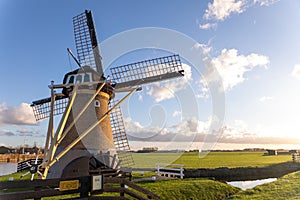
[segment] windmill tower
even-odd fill
[[[63,84],[55,84],[52,82],[49,86],[51,93],[51,97],[35,101],[31,105],[37,120],[49,118],[49,123],[45,146],[45,152],[42,166],[43,170],[43,178],[77,177],[87,175],[93,170],[110,169],[116,169],[131,166],[133,162],[124,126],[120,104],[136,91],[141,90],[141,85],[183,76],[184,72],[178,55],[168,56],[110,68],[110,76],[113,81],[108,81],[104,74],[92,14],[89,10],[73,18],[75,40],[78,59],[68,50],[79,66],[79,68],[64,75]],[[54,116],[62,114],[62,116],[55,133],[54,131]],[[122,99],[117,102],[114,98],[116,92],[121,92],[126,94]],[[56,90],[61,90],[60,94]]]

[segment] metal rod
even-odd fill
[[[94,100],[98,93],[99,93],[106,83],[104,81],[102,84],[97,90],[94,94],[89,100],[84,107],[76,117],[73,121],[67,128],[64,132],[65,133],[61,134],[62,129],[59,133],[61,135],[62,135],[59,139],[55,145],[56,146],[58,146],[66,136],[69,132],[71,129],[79,119],[81,116],[86,110],[93,100]]]
[[[61,152],[49,163],[48,168],[49,168],[53,165],[62,157],[81,140],[89,133],[99,124],[116,108],[122,103],[131,95],[138,89],[136,88],[135,88],[121,100],[112,108],[105,113],[100,119],[91,126],[83,133],[77,138]]]
[[[67,48],[68,53],[70,54],[75,61],[80,68],[81,66],[81,65],[79,61],[77,59],[73,53],[70,48]]]

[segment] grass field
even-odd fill
[[[139,182],[137,184],[155,193],[161,197],[161,199],[173,200],[182,199],[208,199],[206,200],[215,199],[224,199],[240,191],[240,189],[227,184],[215,181],[203,179],[186,179],[184,180],[179,179],[175,180],[163,180],[152,182],[154,181]],[[20,180],[20,175],[23,173],[16,173],[4,176],[0,176],[0,185],[2,181],[8,181],[9,177],[13,177],[15,181],[16,180]],[[79,197],[79,194],[71,194],[73,195],[68,195],[52,197],[47,197],[41,199],[45,200],[56,200],[64,198],[74,198]],[[150,177],[156,173],[148,172],[142,177]],[[29,180],[30,176],[27,176],[21,179],[24,180]],[[140,177],[134,175],[135,179]],[[114,194],[117,196],[120,194]]]
[[[274,182],[261,185],[254,188],[243,191],[227,184],[216,181],[201,179],[168,180],[159,181],[151,182],[147,182],[137,183],[141,186],[154,192],[159,195],[163,199],[171,200],[174,199],[191,199],[198,200],[196,199],[209,200],[213,199],[240,200],[253,200],[257,199],[270,200],[293,200],[300,199],[300,171],[293,173],[289,174],[281,178]],[[62,196],[58,197],[54,197],[42,198],[45,200],[52,200],[61,199]],[[0,177],[0,181],[6,181],[11,176],[4,176]],[[20,177],[20,173],[13,175],[16,181]],[[66,195],[65,198],[71,198],[76,197],[76,195]],[[24,179],[28,179],[28,177]]]
[[[215,181],[202,179],[167,180],[151,182],[147,182],[137,183],[141,186],[154,192],[159,195],[163,199],[204,199],[208,200],[212,199],[216,199],[239,200],[237,199],[248,200],[260,199],[269,200],[285,200],[300,199],[300,171],[293,173],[289,174],[281,178],[274,182],[261,185],[254,188],[243,191],[239,189],[223,183]],[[17,173],[12,175],[2,176],[0,177],[0,181],[7,181],[9,177],[14,177],[15,181],[19,179],[21,173]],[[58,197],[54,197],[42,198],[45,200],[52,200],[61,199],[62,196]],[[76,197],[76,195],[68,195],[64,198],[71,198]],[[29,177],[24,177],[24,179],[28,179]]]
[[[240,191],[240,189],[227,184],[215,181],[202,179],[185,179],[183,180],[171,180],[151,182],[139,183],[139,185],[145,188],[150,190],[158,195],[163,199],[169,200],[186,199],[195,199],[193,200],[199,199],[214,200],[212,199],[219,200],[224,199]]]
[[[198,153],[191,152],[185,153],[133,153],[133,157],[135,162],[135,167],[145,167],[154,168],[156,165],[156,163],[170,163],[183,164],[185,168],[210,168],[227,167],[231,168],[238,167],[261,167],[284,162],[290,161],[292,160],[291,155],[264,156],[264,152],[212,152],[203,158],[199,157]]]
[[[163,199],[226,199],[230,200],[243,199],[295,199],[300,199],[300,171],[285,176],[277,181],[259,186],[249,190],[244,191],[229,185],[217,181],[202,179],[166,180],[145,182],[137,183],[141,186],[152,191],[157,194]],[[200,158],[198,153],[134,153],[133,155],[136,165],[133,167],[147,167],[154,168],[157,163],[171,163],[184,164],[185,168],[209,168],[228,167],[232,168],[237,167],[261,167],[291,161],[291,155],[265,156],[263,152],[211,152],[206,157]],[[8,181],[9,177],[13,177],[16,180],[20,180],[21,173],[17,173],[12,175],[0,176],[0,181]],[[141,176],[140,172],[134,172],[134,178],[140,178]],[[143,177],[156,175],[152,172],[146,172]],[[50,198],[42,198],[45,199],[59,199],[62,197],[52,197]],[[28,176],[21,179],[25,180],[31,178]],[[72,198],[76,196],[67,196],[65,197]]]
[[[229,198],[227,199],[234,200],[239,200],[237,199],[248,200],[258,199],[269,200],[293,200],[300,199],[300,171],[289,174],[287,175],[286,175],[274,182],[265,184],[258,186],[255,187],[255,188],[240,192]]]

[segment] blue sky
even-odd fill
[[[49,96],[48,86],[51,80],[61,84],[64,73],[76,68],[76,64],[69,60],[66,49],[68,46],[75,52],[72,22],[72,17],[87,9],[93,11],[99,42],[110,41],[113,35],[137,28],[154,27],[163,28],[183,34],[196,42],[189,48],[201,50],[200,58],[205,57],[208,69],[217,69],[222,79],[225,98],[224,107],[224,119],[219,115],[221,125],[217,130],[209,131],[215,118],[212,102],[214,95],[206,85],[215,81],[209,71],[198,71],[204,66],[195,66],[182,56],[182,60],[187,73],[185,79],[145,86],[141,93],[133,95],[123,106],[124,118],[129,135],[142,138],[152,135],[157,135],[156,141],[148,141],[147,145],[167,144],[172,147],[173,142],[186,141],[190,144],[180,143],[179,148],[189,148],[192,143],[210,142],[229,145],[238,144],[242,147],[256,146],[268,143],[279,145],[286,144],[295,145],[299,144],[300,98],[300,45],[299,41],[300,29],[300,2],[296,0],[253,0],[157,1],[80,1],[76,0],[52,1],[21,1],[1,0],[0,5],[0,58],[1,62],[0,97],[0,144],[15,146],[25,143],[32,145],[34,141],[43,146],[47,129],[47,120],[36,124],[32,117],[31,109],[28,105],[34,100]],[[158,49],[146,49],[120,56],[113,64],[121,64],[171,54]],[[140,141],[130,141],[134,149],[144,145]],[[202,148],[196,145],[191,145],[195,148]],[[173,44],[179,41],[168,41]]]

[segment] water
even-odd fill
[[[9,174],[14,173],[17,171],[17,163],[0,163],[0,176]]]
[[[256,180],[246,181],[234,181],[226,182],[229,184],[233,186],[241,188],[243,190],[249,189],[254,187],[258,185],[264,184],[265,183],[269,183],[277,180],[277,178],[269,178],[267,179]]]

